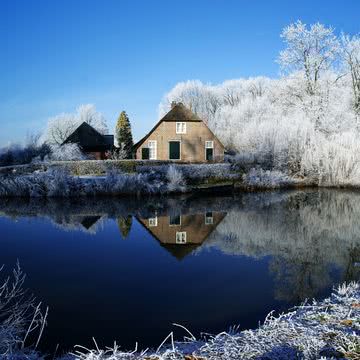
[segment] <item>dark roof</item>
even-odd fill
[[[91,228],[94,224],[96,224],[99,219],[101,219],[101,217],[99,216],[87,216],[82,219],[81,223],[87,230]]]
[[[105,142],[109,145],[113,146],[114,144],[114,135],[103,135],[104,137]]]
[[[178,260],[180,261],[184,259],[184,258],[202,245],[203,244],[184,244],[180,245],[172,244],[165,244],[160,242],[161,247],[165,249],[173,256]]]
[[[83,122],[63,143],[75,143],[79,145],[84,151],[104,151],[109,150],[113,147],[114,143],[114,135],[103,135],[86,122]]]
[[[162,118],[158,122],[150,131],[150,132],[134,145],[134,150],[138,147],[153,133],[162,122],[204,122],[199,117],[181,103],[177,103],[172,106],[170,111]]]

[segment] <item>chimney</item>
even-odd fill
[[[171,109],[172,109],[177,105],[176,101],[172,101],[171,104]]]

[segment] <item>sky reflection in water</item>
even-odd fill
[[[345,191],[323,190],[319,191],[297,191],[239,195],[235,197],[205,197],[185,196],[176,198],[139,200],[115,199],[3,201],[0,205],[1,260],[10,270],[18,258],[27,276],[26,285],[37,298],[49,306],[48,325],[41,345],[44,350],[53,352],[58,343],[61,351],[69,350],[74,344],[91,345],[93,336],[101,346],[111,345],[115,339],[126,348],[133,348],[137,340],[142,348],[159,345],[169,332],[174,330],[177,339],[185,335],[181,330],[172,328],[172,323],[183,324],[198,336],[201,332],[216,333],[238,324],[243,328],[254,327],[272,310],[282,311],[306,298],[326,296],[335,283],[360,278],[360,193]]]

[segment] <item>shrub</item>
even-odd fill
[[[24,164],[28,164],[38,159],[38,160],[43,161],[45,157],[49,155],[51,151],[50,147],[46,144],[39,145],[31,144],[24,146],[19,145],[15,144],[2,149],[0,149],[0,166],[7,166]]]
[[[124,144],[120,144],[120,147],[111,151],[106,152],[106,158],[110,160],[123,160],[128,158],[128,154],[124,148]]]
[[[60,162],[52,161],[51,166],[64,168],[68,170],[72,175],[76,175],[80,176],[85,175],[105,175],[108,171],[115,170],[126,173],[131,173],[135,172],[136,165],[136,161],[130,160],[82,160],[78,161],[58,161]]]
[[[228,179],[232,179],[238,175],[232,171],[232,165],[229,163],[219,163],[217,164],[175,164],[169,165],[167,164],[163,165],[163,164],[156,166],[152,165],[148,165],[138,166],[137,169],[138,172],[143,173],[155,171],[165,177],[166,177],[170,167],[177,170],[181,172],[185,180],[204,180],[209,178]]]
[[[85,156],[77,144],[69,143],[68,144],[64,144],[60,146],[58,145],[52,145],[51,148],[51,152],[48,157],[48,160],[55,161],[74,161],[83,160],[86,158]]]
[[[183,175],[179,168],[177,169],[174,165],[170,165],[168,168],[166,176],[168,181],[167,188],[169,192],[181,192],[185,191],[186,186],[185,181],[183,177]]]
[[[257,189],[255,188],[268,189],[272,189],[290,186],[296,184],[295,180],[291,178],[286,174],[279,171],[272,171],[268,170],[266,171],[262,169],[256,169],[252,168],[249,173],[243,175],[243,184],[247,187]]]
[[[165,183],[158,175],[154,173],[148,174],[126,174],[122,173],[117,170],[112,170],[108,172],[108,173],[103,183],[100,179],[101,184],[101,188],[100,192],[104,192],[106,194],[116,195],[125,194],[148,194],[161,193],[166,191]]]
[[[126,194],[146,194],[163,193],[167,192],[166,183],[157,173],[139,174],[125,174],[113,169],[107,173],[106,177],[98,178],[94,177],[82,178],[72,176],[66,169],[56,168],[44,172],[34,173],[30,175],[21,175],[17,176],[11,175],[4,176],[0,178],[0,197],[76,197],[101,195],[110,196]]]

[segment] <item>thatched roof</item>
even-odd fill
[[[203,244],[187,244],[183,245],[169,244],[165,244],[160,242],[161,247],[162,247],[178,260],[180,261],[184,259],[185,257],[189,255]]]
[[[63,142],[66,143],[75,143],[79,145],[84,151],[104,151],[111,150],[114,144],[114,135],[103,135],[100,133],[90,125],[84,122]]]
[[[166,121],[188,122],[201,122],[202,120],[195,114],[189,109],[185,107],[182,103],[173,103],[171,109],[159,122]]]

